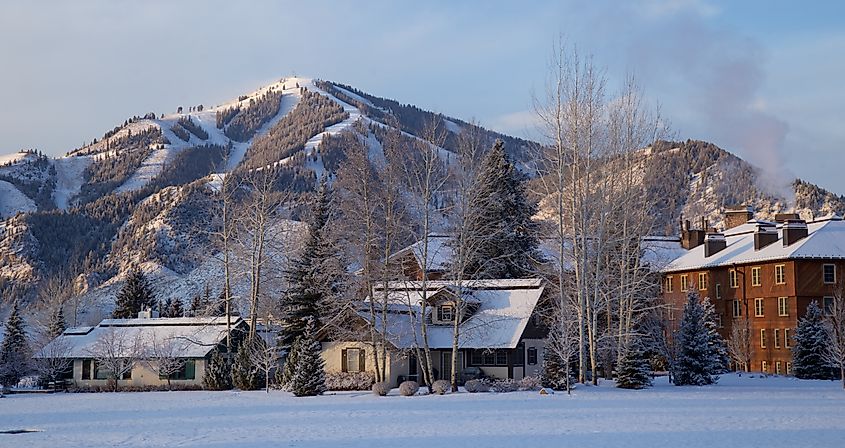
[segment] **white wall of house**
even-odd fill
[[[167,379],[159,379],[159,375],[143,362],[136,362],[132,370],[131,379],[119,380],[118,385],[122,387],[167,386]],[[83,379],[83,359],[75,359],[73,365],[73,378],[75,385],[80,386],[93,387],[97,386],[106,387],[109,381],[105,379]],[[194,379],[178,380],[174,379],[170,382],[173,387],[182,386],[201,386],[205,372],[206,360],[201,358],[195,359],[195,372]]]
[[[376,360],[374,350],[371,344],[363,342],[355,342],[339,341],[337,342],[323,342],[321,355],[324,361],[324,368],[326,373],[335,373],[343,371],[342,361],[343,357],[343,350],[355,349],[356,350],[364,350],[365,356],[365,361],[362,371],[370,372],[375,375],[376,369]],[[396,386],[399,376],[408,376],[408,360],[398,353],[387,350],[387,368],[386,377],[391,386]],[[381,350],[379,350],[379,365],[381,365]]]
[[[542,361],[545,348],[544,340],[540,339],[524,339],[523,342],[525,346],[526,353],[525,364],[525,376],[539,376],[542,372]],[[528,351],[533,348],[537,351],[536,363],[534,364],[529,363]]]

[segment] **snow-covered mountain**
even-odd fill
[[[372,160],[383,158],[384,129],[395,125],[409,143],[422,137],[427,123],[438,122],[445,131],[441,151],[447,161],[457,148],[459,135],[474,124],[364,93],[347,85],[305,78],[284,78],[218,106],[186,106],[174,114],[135,116],[86,145],[55,159],[31,150],[0,157],[0,298],[33,298],[40,282],[59,275],[73,279],[75,291],[88,306],[91,321],[98,319],[100,306],[109,303],[129,266],[142,265],[160,287],[160,298],[186,298],[208,289],[220,290],[220,263],[203,225],[213,221],[211,200],[220,177],[274,165],[284,170],[280,187],[293,195],[307,195],[323,175],[334,173],[345,162],[344,147],[350,138],[366,147]],[[716,225],[721,206],[738,203],[751,203],[767,215],[797,206],[803,213],[845,212],[845,199],[803,182],[794,182],[795,198],[757,186],[759,174],[748,163],[706,142],[689,142],[663,143],[643,152],[644,188],[661,205],[655,210],[666,233],[672,233],[679,217],[706,216]],[[538,144],[476,127],[486,140],[502,139],[518,166],[529,166]],[[297,210],[292,209],[289,218],[274,223],[280,243],[295,249],[304,226],[296,221]]]

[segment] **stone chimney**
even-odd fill
[[[774,226],[767,224],[758,224],[754,234],[754,249],[759,250],[777,241],[778,239],[778,234],[776,229]]]
[[[783,226],[783,247],[789,246],[802,239],[808,236],[808,230],[806,222],[800,219],[798,220],[788,220]]]
[[[699,246],[704,243],[705,235],[706,232],[704,228],[698,229],[692,229],[690,221],[687,220],[682,223],[681,240],[681,244],[683,248],[689,250]]]
[[[726,207],[724,213],[724,224],[725,230],[733,228],[746,223],[746,222],[754,218],[754,211],[752,206],[736,206]]]
[[[705,257],[709,257],[725,249],[727,245],[725,236],[721,233],[708,233],[704,240],[704,247]]]

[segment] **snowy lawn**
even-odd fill
[[[376,397],[366,393],[345,393],[312,398],[295,398],[283,392],[177,392],[17,395],[0,399],[0,431],[31,429],[41,431],[21,434],[0,434],[0,446],[35,448],[124,446],[203,447],[280,446],[327,447],[495,447],[608,447],[836,447],[845,445],[845,393],[837,382],[803,381],[786,378],[753,378],[725,375],[717,386],[699,388],[670,386],[661,378],[653,389],[634,391],[614,389],[609,381],[599,387],[582,387],[571,395],[542,396],[535,392],[404,397]]]

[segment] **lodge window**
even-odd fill
[[[527,350],[527,361],[528,365],[535,365],[537,364],[538,356],[537,348],[533,347],[529,347]]]
[[[508,366],[508,350],[500,349],[485,350],[483,349],[473,349],[470,360],[473,366]]]
[[[786,375],[791,375],[792,371],[791,366],[791,362],[786,362]]]
[[[365,359],[366,354],[364,349],[350,348],[341,350],[341,366],[343,372],[362,372],[366,371],[366,363]]]
[[[780,330],[778,329],[774,329],[773,332],[774,346],[775,348],[779,348],[781,347],[780,340]]]
[[[776,364],[776,369],[775,373],[778,375],[781,375],[781,369],[782,363],[781,361],[777,361]]]
[[[833,309],[834,299],[833,297],[824,297],[823,300],[823,313],[827,315],[831,314]]]
[[[785,266],[781,264],[782,265],[776,265],[775,268],[775,283],[779,285],[785,284],[786,283],[785,278]]]
[[[781,316],[788,316],[788,298],[786,297],[779,297],[778,300],[778,315]]]
[[[681,291],[684,292],[688,290],[688,276],[687,274],[683,274],[682,276],[681,274]]]
[[[737,300],[733,300],[733,317],[736,318],[741,317],[742,313],[741,301]]]
[[[753,267],[751,271],[752,282],[752,286],[761,286],[761,268],[759,267]]]
[[[698,274],[698,286],[699,290],[707,290],[707,275],[706,271]]]
[[[823,264],[823,282],[826,284],[834,284],[836,281],[836,274],[835,265],[831,264]]]
[[[761,329],[760,332],[760,347],[765,349],[766,347],[766,331],[765,329]]]
[[[444,322],[449,322],[453,321],[454,317],[454,309],[453,305],[440,305],[438,308],[438,320]]]
[[[718,329],[719,328],[723,328],[722,315],[723,314],[716,314],[715,317]]]
[[[721,285],[720,283],[716,283],[715,286],[715,293],[716,299],[722,299],[721,289]]]
[[[665,282],[665,290],[668,294],[673,292],[673,275],[672,277],[671,275],[666,277]]]
[[[195,380],[195,360],[189,359],[184,362],[178,371],[173,373],[169,375],[170,380]],[[160,374],[159,379],[163,380],[167,380],[167,375]]]
[[[762,298],[756,298],[755,301],[755,317],[764,317],[764,299]]]
[[[787,349],[791,347],[790,340],[790,330],[791,329],[788,328],[784,329],[784,345]],[[789,371],[789,366],[787,366],[787,371]]]
[[[761,368],[762,372],[767,373],[768,373],[768,362],[764,360],[764,361],[761,362]]]
[[[672,305],[669,305],[667,308],[668,321],[673,321],[675,320],[674,309]]]
[[[732,269],[730,270],[729,271],[729,284],[730,288],[739,288],[737,271],[733,269]]]

